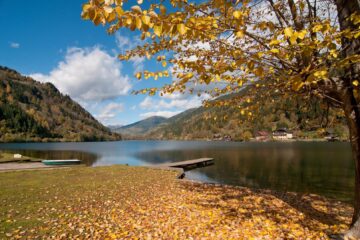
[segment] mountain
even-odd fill
[[[52,83],[40,83],[29,77],[23,76],[15,70],[0,66],[0,142],[27,141],[86,141],[109,140],[117,140],[122,139],[120,135],[112,132],[100,123],[88,112],[68,96],[62,94]]]
[[[327,104],[314,97],[306,101],[295,97],[287,98],[279,97],[269,101],[266,99],[258,105],[257,111],[253,113],[253,117],[250,122],[243,114],[236,104],[227,106],[218,106],[206,107],[202,106],[198,108],[190,109],[165,120],[160,124],[154,125],[146,131],[142,131],[134,138],[141,139],[152,139],[205,140],[220,139],[226,136],[238,141],[248,140],[256,135],[258,131],[266,131],[270,132],[280,128],[286,128],[292,131],[296,137],[309,139],[314,138],[321,138],[330,132],[338,136],[342,139],[347,139],[348,135],[345,118],[341,111],[330,108]],[[218,100],[228,99],[246,94],[246,88],[244,91],[219,98]]]
[[[116,125],[107,125],[106,127],[110,129],[112,131],[117,129],[123,126],[124,125],[118,124],[114,124]]]
[[[140,136],[146,133],[150,130],[158,126],[167,121],[167,118],[158,116],[153,116],[137,122],[133,123],[129,125],[124,126],[111,130],[121,134],[125,137],[129,137],[132,138],[138,136]]]

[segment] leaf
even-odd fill
[[[161,36],[162,32],[162,26],[161,25],[158,25],[154,26],[154,32],[159,38]]]
[[[279,49],[274,49],[276,48],[272,49],[271,48],[270,52],[275,53],[279,53],[280,52]]]
[[[132,12],[133,11],[141,14],[142,12],[141,7],[137,5],[133,6],[131,8]]]
[[[141,18],[144,24],[149,25],[150,21],[150,17],[146,15],[143,15],[142,18]]]
[[[178,31],[180,35],[184,35],[187,31],[187,30],[186,26],[182,23],[181,24],[177,24],[177,31]]]
[[[161,15],[166,15],[166,7],[162,5],[160,5],[159,9],[160,7],[160,11]]]
[[[236,20],[237,19],[241,18],[242,14],[242,12],[240,11],[235,11],[233,12],[233,16]]]
[[[241,30],[240,30],[236,32],[236,37],[239,38],[243,38],[244,36],[244,32]]]
[[[272,39],[269,44],[270,46],[279,45],[280,43],[280,41],[276,39]]]
[[[291,27],[288,27],[284,29],[284,32],[285,36],[290,37],[293,35],[293,31]]]
[[[307,33],[307,31],[305,30],[301,30],[303,31],[298,32],[298,36],[296,36],[300,39],[304,39]]]
[[[358,85],[359,87],[359,81],[358,80],[354,80],[352,83],[353,85],[357,87]]]
[[[162,66],[165,67],[167,66],[167,62],[166,61],[162,61]]]
[[[300,81],[297,81],[292,84],[292,88],[294,91],[298,91],[304,86],[304,82]]]
[[[141,72],[137,72],[139,73],[136,73],[135,77],[140,80],[142,75]]]
[[[141,19],[137,17],[136,20],[136,28],[141,29],[142,25],[142,20]]]

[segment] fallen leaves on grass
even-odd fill
[[[0,194],[1,211],[0,236],[16,239],[35,239],[52,237],[56,239],[218,239],[326,239],[345,230],[350,219],[351,208],[343,203],[333,201],[314,195],[302,195],[291,193],[275,193],[268,191],[258,191],[245,188],[205,184],[175,180],[176,172],[133,167],[118,166],[114,167],[67,169],[50,171],[37,171],[0,174],[0,186],[2,190]]]

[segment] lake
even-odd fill
[[[0,150],[46,159],[65,159],[76,158],[81,160],[90,166],[97,166],[117,164],[127,164],[136,166],[143,165],[150,165],[168,162],[172,162],[204,157],[215,157],[215,165],[197,169],[186,172],[186,178],[206,182],[226,184],[283,191],[293,191],[303,193],[314,193],[344,201],[351,201],[353,196],[354,180],[354,167],[351,157],[350,143],[334,142],[294,142],[290,143],[272,142],[262,143],[246,142],[216,142],[194,141],[120,141],[118,142],[92,142],[70,143],[16,143],[0,144]]]

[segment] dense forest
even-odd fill
[[[0,142],[47,141],[87,141],[110,140],[116,140],[121,139],[120,135],[115,133],[111,133],[110,130],[97,121],[93,116],[68,96],[61,94],[53,84],[49,83],[41,83],[36,81],[29,77],[23,76],[14,70],[0,66]]]

